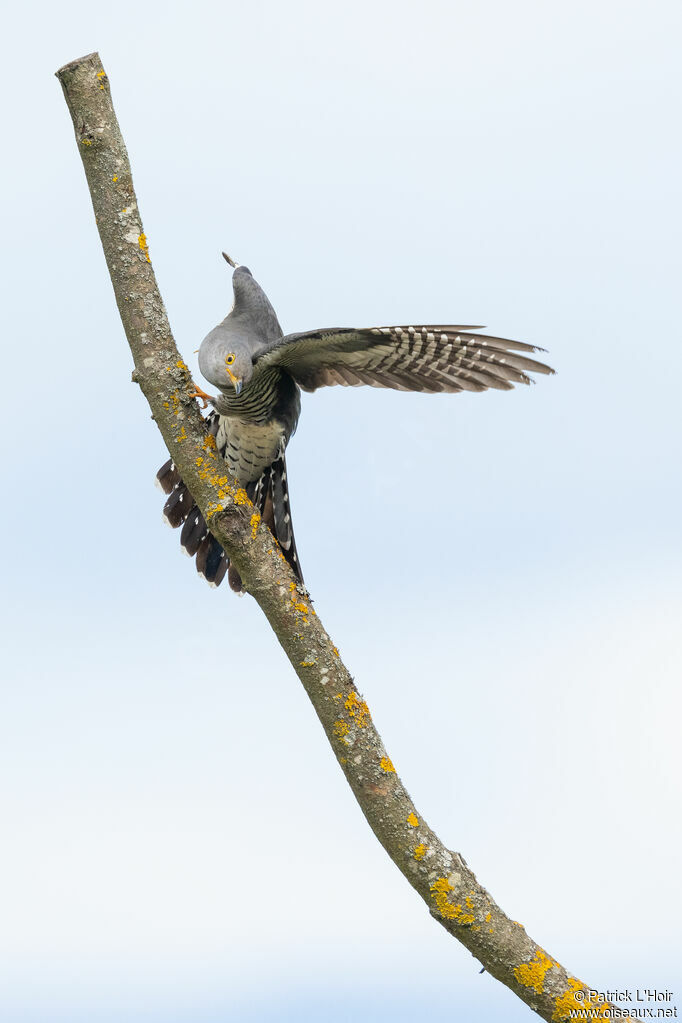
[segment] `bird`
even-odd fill
[[[249,269],[222,253],[233,269],[234,304],[227,317],[207,334],[197,352],[201,375],[218,391],[213,397],[195,385],[191,395],[204,402],[207,428],[231,472],[274,535],[300,586],[304,586],[291,519],[285,451],[299,421],[302,391],[311,392],[326,386],[367,386],[430,393],[512,389],[515,384],[531,384],[529,373],[553,374],[551,367],[529,356],[545,349],[526,343],[478,333],[480,326],[416,325],[362,328],[328,328],[284,335],[273,306]],[[197,572],[215,587],[227,576],[230,587],[237,593],[245,592],[241,577],[212,533],[171,458],[157,472],[157,481],[167,496],[163,516],[173,528],[181,527],[180,544],[189,557],[195,557]]]

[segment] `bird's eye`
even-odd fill
[[[235,361],[235,355],[232,353],[226,357],[225,361],[227,365],[232,365]]]

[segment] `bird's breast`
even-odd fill
[[[242,486],[259,479],[261,475],[273,462],[280,452],[282,443],[286,444],[288,438],[283,424],[275,419],[260,424],[234,417],[221,415],[216,441],[217,446],[228,465]]]
[[[225,391],[220,391],[214,402],[217,411],[222,415],[236,418],[256,424],[266,424],[276,416],[276,410],[281,402],[284,391],[282,373],[277,369],[271,369],[264,372],[254,373],[253,377],[244,387],[240,394],[236,395],[230,387]]]

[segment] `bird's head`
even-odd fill
[[[212,384],[228,396],[234,392],[238,395],[248,384],[254,372],[254,358],[257,352],[282,336],[282,331],[274,311],[266,295],[245,266],[237,266],[233,275],[234,306],[225,320],[210,332],[203,341],[199,350],[199,365],[202,375]],[[226,255],[227,262],[234,264]]]
[[[253,373],[253,364],[250,345],[235,332],[228,329],[225,325],[221,324],[209,333],[202,343],[199,350],[199,366],[202,376],[225,394],[235,393],[237,396],[247,386]]]

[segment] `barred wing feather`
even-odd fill
[[[530,384],[528,373],[554,373],[550,367],[521,353],[533,353],[544,350],[525,343],[474,333],[471,327],[431,325],[366,328],[333,328],[288,335],[280,339],[255,358],[256,371],[275,364],[286,370],[304,390],[313,391],[322,386],[353,386],[366,385],[412,391],[435,392],[481,391],[491,388],[509,390],[517,383]]]

